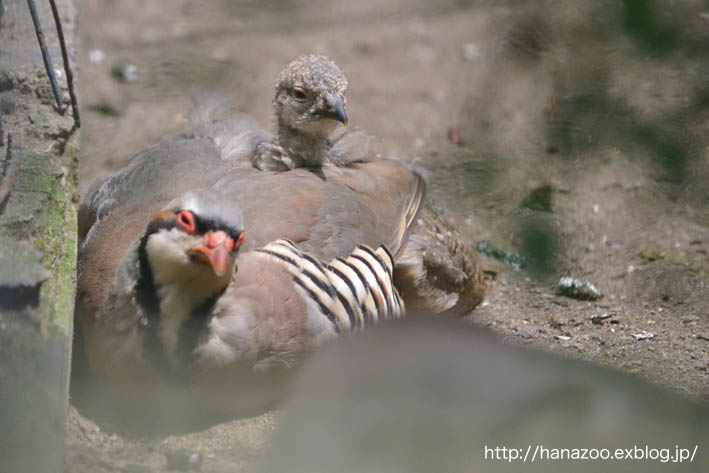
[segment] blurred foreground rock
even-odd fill
[[[0,472],[60,472],[63,464],[64,422],[67,404],[74,294],[76,230],[75,200],[78,139],[70,112],[61,117],[53,107],[53,100],[26,1],[6,0],[0,22],[0,114],[4,143],[10,133],[21,161],[9,165],[5,145],[0,153],[0,174],[16,176],[4,182],[3,195],[8,196],[0,204],[0,367]],[[55,68],[61,69],[61,60],[49,2],[38,2],[38,11]],[[74,0],[57,1],[70,49],[75,50],[74,31],[77,6]]]
[[[543,353],[504,346],[488,333],[464,324],[414,316],[400,323],[391,323],[334,345],[319,354],[305,370],[286,412],[282,427],[258,472],[355,472],[359,473],[446,472],[667,471],[703,472],[709,470],[709,409],[626,375]],[[637,459],[551,460],[562,449],[570,449],[566,455],[627,455],[629,448]],[[694,461],[673,462],[679,455],[690,456],[694,451]]]

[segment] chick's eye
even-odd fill
[[[299,87],[294,87],[292,92],[294,97],[298,100],[304,100],[308,97],[304,89]]]
[[[191,212],[184,210],[178,213],[177,218],[177,222],[178,226],[190,234],[196,233],[196,224],[194,216]]]

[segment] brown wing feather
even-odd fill
[[[269,172],[250,169],[236,169],[223,176],[213,187],[226,195],[229,201],[241,208],[245,223],[246,239],[244,250],[255,248],[280,238],[292,240],[318,259],[325,260],[349,255],[358,243],[376,247],[384,243],[396,254],[406,239],[421,207],[425,193],[425,184],[420,177],[394,161],[376,160],[343,168],[327,164],[318,170],[298,169],[287,172]]]
[[[414,177],[409,194],[410,198],[405,202],[404,211],[403,211],[393,239],[387,243],[387,246],[392,253],[396,257],[400,255],[414,227],[416,220],[422,210],[426,192],[426,187],[425,182],[420,175],[414,173]]]

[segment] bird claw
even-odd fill
[[[253,166],[262,171],[287,171],[295,168],[296,164],[292,158],[288,156],[285,150],[279,145],[271,143],[263,143],[258,146],[252,160]]]

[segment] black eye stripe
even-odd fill
[[[229,225],[220,219],[199,216],[193,213],[195,221],[196,230],[198,234],[203,234],[209,231],[223,231],[236,242],[242,231],[239,230]]]
[[[195,223],[195,230],[197,234],[204,234],[209,231],[223,231],[235,241],[236,241],[243,231],[236,228],[226,223],[222,220],[217,218],[202,217],[192,212]],[[178,211],[172,218],[164,219],[158,219],[154,220],[149,223],[145,233],[146,237],[162,229],[171,229],[177,227]]]
[[[177,222],[177,217],[165,219],[156,219],[151,221],[148,225],[145,234],[146,237],[162,229],[170,229],[175,227]]]

